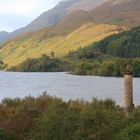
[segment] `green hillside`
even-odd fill
[[[81,48],[77,50],[70,51],[68,55],[64,58],[60,60],[58,65],[62,66],[63,70],[73,71],[73,73],[81,75],[88,75],[109,76],[123,76],[126,68],[128,64],[131,65],[131,72],[132,70],[134,76],[136,77],[140,77],[140,26],[129,31],[125,31],[119,34],[113,35],[110,36],[98,42],[88,46],[84,48]],[[35,63],[30,63],[32,62],[27,60],[19,65],[15,66],[17,67],[10,68],[10,70],[23,71],[41,71],[40,68],[44,67],[43,71],[49,71],[45,66],[51,63],[51,61],[49,62],[37,64],[42,58],[40,58],[39,61],[34,59]],[[70,35],[78,35],[78,32],[81,36],[88,35],[90,30],[91,32],[91,28],[88,28],[90,29],[85,31],[87,31],[87,35],[86,32],[82,32],[85,34],[82,34],[81,30],[88,26],[83,25],[79,30]],[[55,69],[58,70],[59,67],[56,65]],[[76,39],[76,36],[74,36],[74,39]]]
[[[127,58],[131,58],[140,57],[140,27],[139,27],[132,29],[132,30],[121,33],[122,34],[115,35],[108,37],[105,39],[101,41],[95,45],[91,46],[93,48],[97,51],[101,51],[99,52],[107,54],[114,56]]]
[[[41,56],[44,54],[50,55],[52,51],[53,52],[54,52],[56,57],[62,57],[69,53],[71,51],[76,50],[80,48],[86,47],[90,45],[95,42],[97,42],[103,39],[108,36],[113,35],[111,34],[116,34],[125,29],[125,28],[118,26],[115,25],[101,24],[87,23],[78,28],[70,33],[67,32],[67,34],[61,35],[50,36],[52,32],[52,30],[50,29],[42,30],[38,32],[34,33],[30,33],[23,36],[19,37],[4,44],[0,50],[0,56],[3,61],[10,66],[16,65],[24,61],[28,58],[37,58]],[[69,28],[69,24],[67,24],[68,29]],[[54,30],[56,31],[55,34],[59,30]]]
[[[139,77],[140,77],[140,26],[129,31],[126,31],[122,33],[115,35],[110,36],[104,39],[103,40],[93,44],[86,48],[81,49],[77,51],[71,52],[68,56],[68,58],[72,60],[77,62],[77,65],[76,65],[74,70],[76,74],[89,75],[111,76],[123,76],[124,74],[125,69],[128,64],[132,64],[132,70],[134,74],[134,76]]]
[[[135,28],[134,28],[128,31],[125,31],[119,34],[112,35],[96,43],[94,43],[83,49],[77,50],[77,51],[72,53],[71,56],[74,57],[78,57],[82,59],[83,58],[87,58],[91,56],[92,58],[93,54],[108,55],[115,57],[130,58],[135,58],[140,57],[140,26]]]

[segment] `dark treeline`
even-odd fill
[[[69,57],[76,57],[81,58],[79,59],[85,58],[89,59],[94,58],[103,54],[109,55],[117,57],[128,58],[133,58],[140,57],[140,26],[129,31],[126,31],[116,35],[112,35],[106,38],[99,42],[95,43],[91,45],[86,48],[80,49],[77,51],[70,52]]]
[[[113,101],[109,99],[105,100],[101,100],[93,99],[90,103],[82,100],[75,100],[77,101],[71,100],[66,102],[58,98],[51,97],[45,94],[37,98],[31,97],[27,97],[24,99],[4,99],[0,105],[0,139],[3,140],[140,140],[140,108],[136,107],[133,113],[126,117],[121,107],[116,105]]]
[[[78,63],[77,67],[75,67],[74,72],[75,74],[84,75],[93,75],[104,76],[108,76],[121,77],[123,76],[125,71],[128,64],[132,67],[130,71],[132,72],[135,77],[140,77],[140,59],[114,59],[116,60],[112,60],[100,61],[102,60],[94,61],[90,61],[84,60],[79,62],[81,63]]]
[[[114,56],[126,58],[133,58],[140,57],[140,27],[136,27],[138,28],[135,28],[129,31],[126,31],[122,33],[108,37],[101,41],[97,43],[90,46],[92,48],[96,51],[107,54]]]
[[[12,67],[8,70],[10,71],[14,71],[33,72],[54,72],[71,71],[76,74],[81,75],[89,75],[108,76],[114,76],[118,77],[123,76],[126,68],[129,63],[132,67],[132,71],[135,77],[140,77],[140,59],[138,58],[112,58],[108,58],[108,56],[100,57],[100,54],[95,54],[91,57],[95,57],[90,59],[88,53],[84,53],[82,54],[77,55],[77,58],[73,57],[71,61],[67,59],[64,61],[58,60],[60,59],[50,58],[44,55],[40,58],[36,59],[28,59],[24,62],[14,67]],[[88,55],[88,59],[87,57],[86,55]]]

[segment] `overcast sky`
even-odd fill
[[[0,31],[8,31],[10,32],[14,30],[24,26],[28,24],[37,17],[43,12],[54,7],[57,3],[61,1],[62,0],[0,0]]]

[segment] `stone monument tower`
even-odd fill
[[[124,93],[125,91],[124,100],[124,111],[127,113],[131,113],[132,112],[134,108],[133,99],[133,74],[131,70],[131,66],[129,65],[128,64],[124,75]]]

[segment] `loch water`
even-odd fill
[[[48,95],[54,96],[62,98],[67,101],[70,99],[77,99],[92,100],[92,98],[104,99],[109,98],[114,100],[118,104],[123,105],[124,86],[124,82],[123,78],[108,77],[88,76],[84,76],[72,75],[65,72],[53,73],[34,73],[14,72],[0,72],[0,100],[1,100],[8,97],[9,98],[14,98],[18,97],[22,98],[30,95],[36,97],[40,95],[46,90]],[[134,78],[134,101],[136,105],[140,105],[140,78]]]

